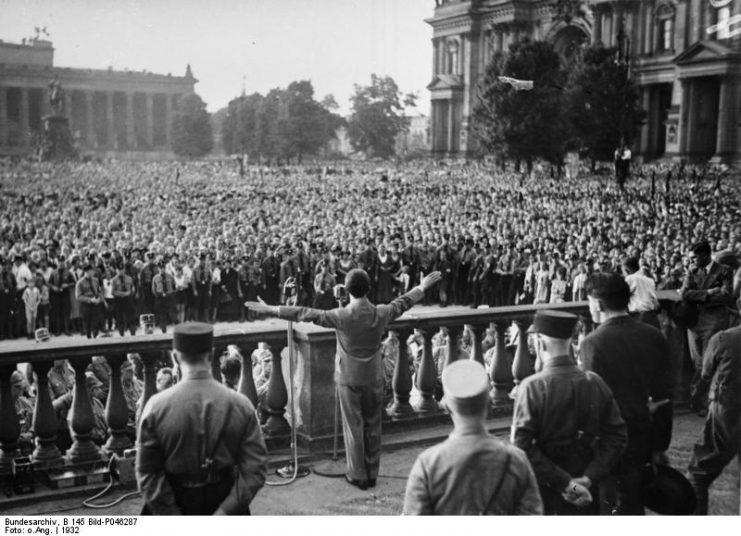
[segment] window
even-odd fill
[[[459,44],[457,40],[452,39],[447,42],[447,74],[458,74],[459,68],[458,60],[459,58]]]
[[[674,23],[675,11],[673,5],[669,3],[664,3],[659,5],[656,11],[656,50],[659,52],[669,52],[674,50]]]

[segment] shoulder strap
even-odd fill
[[[509,451],[510,450],[506,450],[506,460],[504,465],[504,469],[495,489],[491,496],[491,497],[486,506],[481,513],[481,515],[485,515],[490,508],[495,502],[498,496],[504,481],[507,477],[509,470],[511,462],[511,455]],[[511,514],[511,512],[507,512],[507,514]]]

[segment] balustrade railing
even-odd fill
[[[32,461],[39,472],[62,466],[78,466],[102,461],[114,453],[120,455],[134,444],[127,427],[129,413],[121,381],[121,365],[130,353],[140,354],[143,364],[144,385],[141,408],[156,391],[157,364],[164,361],[168,366],[172,335],[156,334],[120,339],[113,338],[80,341],[73,344],[61,339],[34,345],[7,343],[0,349],[0,478],[9,474],[19,450],[20,428],[12,393],[11,376],[18,363],[31,363],[36,378],[36,395],[32,427],[35,437]],[[412,310],[389,326],[399,334],[399,350],[392,379],[393,399],[386,412],[393,421],[409,422],[440,413],[441,409],[435,398],[441,367],[434,354],[433,337],[444,326],[448,334],[444,349],[443,366],[466,356],[488,365],[492,406],[505,408],[511,404],[510,394],[514,386],[534,372],[534,357],[528,349],[527,328],[538,310],[561,310],[581,315],[589,325],[587,302],[546,305],[530,305],[480,309],[434,311]],[[294,364],[281,359],[281,349],[287,345],[287,331],[277,324],[265,329],[249,323],[244,328],[216,334],[214,342],[213,376],[220,380],[219,357],[228,344],[240,347],[242,358],[241,378],[237,390],[258,406],[258,395],[253,379],[251,355],[260,342],[269,342],[274,349],[272,371],[262,409],[269,416],[263,429],[267,437],[281,437],[291,432],[285,412],[292,411],[300,442],[310,450],[315,442],[329,438],[333,430],[335,331],[307,324],[295,324],[293,333],[297,354]],[[50,394],[47,376],[55,360],[68,359],[76,372],[70,420],[71,445],[64,453],[59,448],[57,435],[60,427]],[[85,373],[93,356],[104,356],[111,368],[105,412],[108,436],[104,444],[96,443],[91,434],[95,424]],[[413,333],[422,349],[418,364],[414,365],[407,351],[407,341]],[[468,354],[461,350],[460,336],[465,330],[470,341]],[[517,327],[515,339],[506,344],[506,329],[514,323]],[[293,366],[294,387],[286,385],[288,365]],[[676,293],[661,293],[663,302],[676,300]],[[292,389],[293,408],[287,408],[288,389]],[[418,391],[417,401],[411,402],[412,388]]]

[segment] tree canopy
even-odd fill
[[[183,96],[179,101],[177,111],[173,114],[172,123],[172,148],[176,155],[194,158],[203,156],[209,153],[213,147],[213,134],[210,116],[202,99],[197,94],[193,93]]]

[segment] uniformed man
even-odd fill
[[[512,442],[526,452],[535,472],[538,481],[546,515],[593,515],[599,512],[599,502],[593,498],[598,481],[609,472],[627,444],[627,433],[625,424],[610,390],[598,375],[579,370],[571,353],[571,337],[578,318],[572,314],[556,311],[537,312],[531,330],[536,336],[536,350],[543,369],[524,380],[517,390],[512,423]]]
[[[693,457],[689,467],[692,482],[698,501],[696,515],[708,515],[708,488],[735,456],[739,454],[739,421],[741,413],[741,325],[718,333],[711,338],[703,357],[702,371],[695,396],[701,397],[710,389],[710,401],[701,442],[695,445]]]
[[[250,514],[249,505],[264,484],[266,473],[266,448],[253,406],[247,398],[223,386],[212,377],[211,370],[213,328],[209,324],[187,323],[176,326],[173,338],[174,355],[182,371],[182,379],[174,386],[151,397],[143,409],[139,427],[136,467],[138,484],[145,501],[144,514],[225,515]]]
[[[542,515],[543,507],[535,476],[526,455],[523,451],[488,434],[485,423],[489,401],[489,383],[485,368],[475,360],[456,360],[444,370],[442,377],[445,403],[451,415],[454,429],[447,440],[424,451],[417,459],[408,478],[403,509],[403,514],[442,515]]]
[[[364,270],[354,269],[349,272],[346,278],[346,289],[350,296],[350,303],[345,307],[326,311],[302,307],[279,307],[253,302],[244,303],[249,310],[259,315],[275,316],[287,320],[312,322],[322,326],[337,329],[337,350],[335,364],[335,380],[339,388],[339,396],[348,469],[345,477],[347,482],[364,490],[375,486],[380,464],[381,430],[384,390],[384,378],[382,340],[387,325],[424,298],[425,291],[435,285],[440,279],[440,272],[434,272],[425,277],[419,286],[388,304],[376,306],[366,297],[370,289],[370,278]]]
[[[122,261],[117,267],[117,275],[111,280],[112,289],[112,293],[114,297],[114,309],[116,320],[116,327],[122,337],[128,327],[132,336],[136,334],[136,319],[134,299],[135,297],[135,288],[133,278],[125,272],[125,268]]]
[[[159,273],[155,275],[152,281],[152,292],[154,296],[155,304],[155,313],[156,319],[163,333],[166,333],[167,325],[173,323],[175,319],[174,308],[174,295],[176,291],[175,281],[172,275],[166,271],[166,266],[164,262],[159,263]]]
[[[93,338],[97,337],[102,317],[101,308],[104,301],[102,294],[102,288],[98,280],[94,275],[95,269],[92,264],[88,264],[83,267],[84,272],[84,276],[76,283],[75,296],[80,303],[81,313],[87,338]]]

